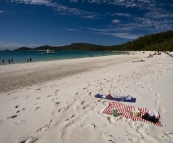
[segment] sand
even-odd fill
[[[167,54],[156,55],[151,58],[146,58],[151,52],[145,52],[145,54],[137,52],[137,54],[113,56],[94,57],[78,59],[20,64],[0,66],[0,127],[0,142],[5,143],[81,143],[96,142],[101,143],[168,143],[173,142],[172,120],[173,116],[173,97],[173,58]],[[113,117],[112,115],[100,114],[100,112],[111,100],[99,99],[94,97],[96,93],[109,94],[119,96],[126,95],[130,95],[137,98],[137,103],[124,103],[124,104],[156,110],[160,113],[162,119],[167,127],[160,127],[147,123],[135,121],[122,117]],[[142,58],[146,62],[131,62],[141,60]]]

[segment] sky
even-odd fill
[[[122,44],[126,42],[134,40],[141,36],[154,33],[162,32],[168,30],[173,30],[173,0],[0,0],[0,50],[9,49],[14,49],[25,46],[33,48],[38,46],[47,45],[56,46],[69,45],[73,43],[88,43],[108,46]]]

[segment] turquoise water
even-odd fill
[[[124,52],[102,52],[84,51],[57,51],[57,53],[55,54],[45,54],[44,55],[45,51],[0,51],[0,56],[1,62],[3,58],[5,60],[5,64],[7,64],[8,60],[13,58],[14,63],[25,63],[27,62],[27,58],[32,58],[32,62],[47,61],[52,60],[56,60],[69,59],[82,58],[89,57],[89,55],[93,55],[93,57],[104,56],[115,55],[124,54]]]

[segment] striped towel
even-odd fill
[[[139,116],[134,116],[130,113],[132,113],[134,108],[136,107],[128,105],[127,105],[117,102],[111,102],[100,112],[103,113],[108,114],[112,114],[114,108],[118,109],[117,110],[117,112],[118,114],[127,118],[129,118],[135,121],[142,121],[148,123],[154,124],[158,126],[165,127],[165,125],[162,120],[163,119],[159,118],[159,122],[155,123],[148,121],[142,118],[142,116],[151,111],[153,110],[149,110],[145,108],[138,108],[139,112],[140,110],[141,115]]]

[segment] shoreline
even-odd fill
[[[4,92],[9,90],[13,90],[19,88],[30,86],[48,81],[54,80],[73,75],[78,74],[95,69],[96,69],[108,66],[115,64],[118,64],[139,58],[139,55],[135,56],[127,55],[112,55],[114,56],[94,57],[90,58],[90,57],[85,58],[71,59],[61,60],[47,61],[28,63],[18,64],[14,64],[3,66],[0,67],[0,92]]]
[[[67,50],[69,51],[60,51],[55,54],[46,54],[41,51],[18,51],[4,52],[6,53],[4,56],[3,52],[4,51],[0,52],[0,56],[3,60],[4,58],[5,65],[9,65],[11,65],[8,60],[14,59],[13,60],[15,64],[30,63],[30,59],[29,61],[30,57],[32,60],[31,62],[41,62],[50,61],[61,60],[76,59],[80,58],[95,57],[108,56],[115,55],[117,54],[109,51],[75,51],[71,51]],[[124,52],[120,53],[117,52],[118,55],[125,54]],[[0,65],[0,67],[3,66],[5,66],[4,65]]]

